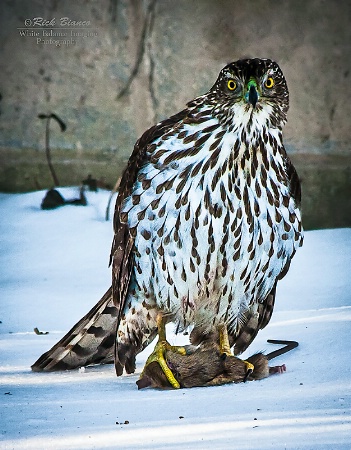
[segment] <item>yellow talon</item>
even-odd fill
[[[244,384],[253,372],[254,370],[254,365],[250,363],[247,361],[243,360],[243,361],[246,366],[246,373],[243,379]]]
[[[227,326],[224,324],[218,325],[220,351],[222,355],[224,354],[228,356],[233,356],[231,352],[228,333]],[[251,363],[247,361],[243,360],[244,363],[246,367],[246,374],[243,381],[245,382],[252,373],[254,370],[254,365]]]
[[[178,353],[182,355],[186,355],[186,351],[184,347],[173,346],[168,343],[166,339],[165,326],[161,313],[157,315],[157,321],[159,340],[156,345],[154,350],[147,360],[145,365],[145,369],[150,363],[157,362],[161,368],[171,386],[175,389],[179,389],[180,385],[174,376],[171,370],[168,366],[166,361],[165,356],[166,351],[172,351]],[[143,377],[144,371],[143,369],[140,379]]]
[[[254,365],[247,361],[243,360],[244,364],[245,362],[246,368],[247,373],[248,371],[253,372],[254,370]]]
[[[171,350],[172,352],[177,353],[181,355],[185,356],[187,353],[185,348],[180,346],[169,346],[169,349],[167,346],[167,350]]]
[[[159,364],[167,379],[173,388],[177,389],[181,388],[178,382],[175,378],[172,372],[168,366],[164,356],[166,350],[171,350],[172,346],[166,341],[158,341],[152,354],[148,358],[146,362],[145,367],[153,362],[157,362]],[[143,374],[142,372],[141,377],[142,379]]]

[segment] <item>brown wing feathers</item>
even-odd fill
[[[112,290],[114,303],[118,311],[117,325],[119,323],[125,303],[133,264],[133,253],[134,241],[133,230],[128,228],[128,224],[123,223],[121,216],[121,209],[123,202],[131,194],[139,171],[146,161],[147,146],[174,126],[180,120],[184,118],[187,114],[187,109],[156,125],[147,130],[136,143],[126,169],[123,174],[120,185],[114,216],[114,228],[115,234],[112,246],[110,258],[110,263],[112,263]],[[118,349],[118,344],[116,339],[115,346],[115,366],[117,375],[121,374],[124,364],[119,360]]]

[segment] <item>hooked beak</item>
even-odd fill
[[[247,103],[250,103],[254,109],[259,99],[259,95],[256,80],[252,78],[251,78],[248,84],[247,85],[247,91],[245,95],[245,99]]]
[[[255,109],[256,104],[258,100],[258,93],[255,86],[253,85],[251,85],[248,94],[248,101]]]

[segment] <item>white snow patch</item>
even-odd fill
[[[351,315],[351,229],[342,229],[307,232],[304,247],[297,252],[288,275],[279,283],[275,310],[270,324],[259,334],[246,355],[263,350],[271,350],[272,345],[266,343],[266,339],[288,339],[300,341],[297,349],[274,360],[276,364],[287,363],[287,373],[257,382],[235,385],[174,391],[137,390],[136,381],[151,348],[138,356],[136,374],[116,378],[112,366],[90,368],[68,372],[44,374],[30,372],[30,365],[62,337],[99,299],[110,283],[109,255],[112,238],[112,223],[103,221],[109,192],[88,193],[88,207],[67,206],[51,211],[40,211],[40,204],[44,195],[44,191],[27,194],[0,194],[0,409],[1,413],[0,448],[13,449],[195,449],[351,449],[351,380],[350,349]],[[65,198],[78,197],[77,189],[59,189]],[[170,334],[172,343],[183,343],[187,338]],[[49,331],[48,335],[37,335],[32,331],[36,326],[41,331]]]

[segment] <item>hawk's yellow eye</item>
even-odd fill
[[[237,85],[235,81],[232,79],[230,79],[227,83],[227,85],[228,89],[232,91],[236,89]]]
[[[268,77],[266,81],[265,82],[265,87],[269,89],[271,89],[274,85],[275,83],[272,77]]]

